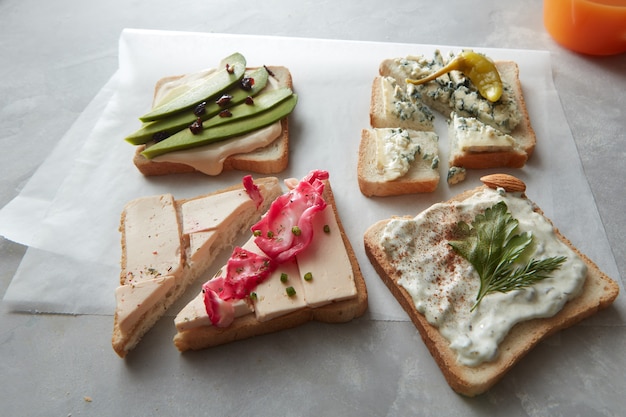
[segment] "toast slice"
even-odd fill
[[[520,168],[533,153],[536,145],[536,136],[529,117],[519,76],[519,67],[514,61],[497,61],[495,63],[503,83],[503,95],[497,102],[492,103],[480,96],[474,85],[460,71],[453,71],[438,78],[433,81],[416,87],[422,101],[428,106],[450,119],[453,112],[460,116],[475,119],[515,138],[515,150],[508,152],[457,152],[451,162],[451,166],[480,169],[498,167]],[[407,78],[419,79],[443,67],[452,57],[443,57],[438,50],[432,60],[421,56],[411,56],[404,58],[385,59],[380,65],[379,72],[382,76],[393,77],[401,86]],[[524,155],[519,156],[520,150]]]
[[[387,196],[416,193],[431,192],[437,188],[440,177],[438,167],[439,156],[438,145],[438,137],[436,133],[428,131],[418,131],[406,129],[376,128],[362,130],[357,169],[358,182],[361,192],[366,196]],[[411,141],[417,145],[417,151],[413,156],[414,160],[409,163],[408,171],[397,178],[390,179],[387,170],[379,164],[378,152],[381,152],[379,141],[383,140],[394,133],[405,131]],[[392,158],[406,159],[397,155]]]
[[[208,314],[203,291],[176,316],[175,323],[178,331],[173,342],[180,351],[197,350],[294,327],[312,320],[330,323],[343,323],[363,315],[367,307],[367,290],[355,254],[343,228],[329,182],[325,180],[322,196],[327,206],[313,217],[314,234],[310,245],[291,260],[281,261],[268,278],[254,288],[242,299],[225,302],[233,304],[233,316],[230,323],[215,325]],[[255,233],[243,248],[261,256],[267,256],[255,243]],[[225,275],[228,266],[224,266],[205,286]]]
[[[145,197],[128,202],[122,213],[120,225],[122,253],[121,260],[120,286],[116,290],[116,304],[112,340],[112,347],[121,358],[135,347],[142,337],[197,278],[204,274],[218,254],[225,248],[231,246],[236,237],[258,220],[270,204],[282,191],[277,178],[269,177],[253,180],[259,195],[248,191],[249,185],[237,185],[212,193],[190,199],[177,200],[170,194]]]
[[[411,294],[401,282],[403,274],[396,266],[397,259],[390,258],[381,243],[386,227],[394,219],[387,219],[374,224],[365,232],[364,239],[366,253],[381,278],[404,309],[418,330],[424,342],[453,390],[467,396],[473,396],[483,393],[495,384],[536,345],[551,334],[574,324],[610,305],[618,295],[619,289],[617,283],[608,277],[589,259],[579,251],[547,221],[548,229],[552,229],[559,241],[576,254],[582,264],[586,266],[586,273],[581,273],[583,279],[574,294],[553,315],[549,313],[514,324],[499,343],[495,355],[487,360],[478,364],[466,365],[459,360],[457,351],[458,345],[453,349],[450,342],[433,323],[433,318],[427,319],[426,314],[419,312]],[[483,180],[488,186],[505,190],[505,195],[515,195],[533,206],[536,213],[541,214],[540,210],[527,199],[523,193],[525,186],[519,187],[522,182],[513,177],[497,174]],[[486,185],[464,192],[444,204],[451,206],[462,205],[489,189]],[[429,230],[418,229],[414,233],[424,236],[430,232],[432,237],[431,244],[447,246],[448,233],[439,233],[434,236]],[[453,248],[449,247],[449,261],[443,266],[447,272],[440,272],[440,276],[444,280],[455,266],[463,265],[463,261],[455,260]],[[450,298],[451,309],[460,308],[462,302],[467,304],[468,300]],[[459,218],[454,210],[448,219],[451,231]],[[518,295],[532,294],[532,290],[519,290]],[[481,303],[485,303],[488,297],[501,297],[498,293],[484,297]],[[525,301],[514,305],[518,308],[523,308]],[[466,279],[471,277],[467,271]],[[505,313],[498,313],[499,318]],[[431,267],[427,264],[424,269]],[[470,307],[473,300],[469,300]],[[475,289],[479,288],[476,282]]]
[[[229,149],[223,151],[224,147],[243,138],[237,137],[191,150],[179,151],[148,159],[141,154],[147,145],[137,146],[133,158],[133,162],[139,171],[146,176],[153,176],[200,171],[208,175],[217,175],[223,171],[236,170],[248,171],[263,174],[273,174],[281,172],[288,166],[289,152],[289,122],[287,117],[280,120],[280,125],[273,130],[270,137],[264,138],[254,149],[243,152]],[[276,87],[286,87],[293,88],[293,82],[291,74],[287,67],[279,66],[267,66],[270,76],[270,84]],[[183,76],[175,76],[162,78],[156,83],[153,106],[162,97],[175,89]],[[202,160],[208,158],[194,156],[199,150],[211,154],[220,154],[209,164]]]

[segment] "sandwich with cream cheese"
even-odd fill
[[[369,227],[364,235],[365,252],[379,275],[409,316],[452,389],[465,396],[474,396],[485,392],[495,384],[536,345],[547,336],[572,325],[610,305],[618,295],[619,286],[566,239],[525,195],[525,184],[517,178],[502,174],[493,174],[482,178],[485,185],[465,192],[446,202],[436,204],[414,217],[396,217],[380,221]]]
[[[121,235],[121,262],[120,285],[115,291],[116,303],[112,341],[113,348],[120,357],[125,357],[139,342],[142,337],[186,290],[188,286],[207,271],[216,257],[224,249],[231,246],[238,235],[256,222],[282,190],[277,178],[270,177],[253,180],[247,175],[241,184],[212,193],[189,199],[177,200],[170,194],[142,197],[127,203],[121,215],[120,229]]]
[[[336,207],[326,171],[313,171],[300,181],[294,180],[287,181],[289,191],[276,199],[260,221],[252,226],[249,240],[241,247],[236,247],[226,265],[216,271],[215,276],[205,283],[202,290],[175,318],[177,333],[174,339],[175,346],[181,351],[202,349],[238,340],[294,327],[313,320],[331,323],[347,322],[364,314],[367,307],[367,289],[352,247],[343,229]]]
[[[165,77],[157,82],[151,111],[140,117],[142,126],[125,139],[132,144],[137,145],[133,161],[140,172],[146,176],[163,175],[188,172],[199,172],[213,176],[227,170],[241,170],[265,174],[279,173],[287,167],[289,152],[289,127],[288,116],[296,105],[297,95],[292,91],[293,85],[290,71],[284,66],[268,66],[245,68],[245,58],[238,53],[223,59],[217,68],[189,74]],[[179,102],[184,103],[181,109],[155,114],[158,110]],[[193,93],[205,85],[215,86],[206,90],[207,96]],[[184,100],[186,96],[190,96],[188,103]]]

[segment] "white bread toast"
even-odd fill
[[[295,327],[312,320],[329,323],[340,323],[347,322],[364,314],[367,308],[367,289],[352,247],[346,235],[337,212],[333,194],[329,182],[325,181],[323,197],[336,219],[337,229],[331,230],[330,234],[338,232],[345,248],[349,261],[356,290],[356,294],[350,298],[332,302],[315,307],[307,306],[267,320],[259,320],[254,313],[248,314],[238,317],[227,327],[219,327],[207,324],[181,329],[178,322],[186,322],[186,311],[194,301],[181,311],[176,319],[178,331],[174,338],[174,343],[180,351],[195,350],[203,349],[231,342]],[[200,299],[198,308],[204,310],[204,305]],[[195,314],[206,314],[206,310]]]
[[[386,196],[417,193],[432,192],[437,188],[440,178],[435,157],[438,161],[438,136],[433,132],[420,132],[412,130],[407,130],[410,136],[420,143],[420,151],[411,164],[408,172],[399,178],[389,181],[378,168],[377,151],[376,129],[363,129],[359,149],[357,172],[358,181],[361,192],[366,196]]]
[[[263,174],[273,174],[281,172],[288,166],[289,152],[289,126],[288,117],[281,120],[282,133],[274,141],[267,145],[246,153],[241,153],[229,156],[223,161],[222,171],[235,170],[248,171]],[[193,167],[184,163],[165,161],[157,161],[145,158],[141,153],[147,146],[141,145],[136,147],[136,151],[133,158],[133,162],[141,173],[146,176],[155,176],[198,171]],[[293,80],[290,72],[285,66],[266,66],[271,73],[270,77],[277,81],[277,86],[293,88]],[[158,97],[168,83],[179,79],[183,76],[171,76],[161,79],[156,83],[154,97]]]
[[[468,396],[474,396],[485,392],[495,384],[537,344],[550,335],[562,329],[569,327],[600,310],[609,306],[618,295],[619,289],[618,284],[605,275],[593,262],[580,252],[555,228],[557,237],[574,251],[587,266],[587,274],[580,295],[566,303],[561,310],[551,317],[534,319],[517,323],[498,345],[498,356],[477,366],[466,366],[459,363],[456,354],[450,346],[450,342],[432,325],[427,321],[424,315],[418,312],[411,296],[404,287],[399,284],[400,274],[390,264],[385,251],[379,242],[384,228],[391,219],[378,221],[366,231],[364,236],[365,252],[381,278],[409,316],[452,389],[458,393]],[[492,176],[491,181],[484,181],[491,187],[507,187],[511,184],[519,184],[519,180],[512,182],[499,174]],[[463,201],[483,189],[484,186],[460,194],[449,201]]]
[[[223,249],[230,247],[237,236],[257,221],[271,203],[282,191],[277,178],[270,177],[253,180],[264,199],[259,206],[247,195],[242,184],[190,199],[176,200],[170,195],[157,196],[134,200],[128,203],[121,216],[120,226],[122,251],[121,260],[120,286],[116,291],[117,304],[114,319],[112,345],[117,354],[122,358],[135,347],[142,337],[183,293],[190,284],[203,275]],[[190,221],[184,213],[185,209],[206,200],[213,207],[218,207],[213,198],[223,198],[228,195],[238,195],[237,212],[231,213],[214,212],[204,215],[212,224],[202,227],[196,225],[196,230],[188,231]],[[155,256],[166,252],[167,246],[156,236],[163,235],[172,232],[172,241],[175,265],[156,261],[152,264],[137,263],[138,251]],[[160,219],[159,206],[152,211],[153,201],[165,201],[164,210],[169,210],[166,220]],[[135,204],[144,204],[140,216],[128,213]],[[138,220],[146,211],[153,214],[145,225]],[[199,212],[199,217],[203,217],[204,211]],[[159,288],[167,283],[168,288]]]
[[[495,64],[502,80],[504,91],[501,99],[493,104],[475,94],[467,85],[467,81],[459,81],[459,71],[452,71],[451,76],[445,75],[436,80],[418,87],[420,97],[425,104],[448,118],[455,112],[464,117],[473,117],[513,137],[516,143],[515,150],[505,151],[466,152],[454,148],[452,142],[449,162],[450,166],[479,169],[502,167],[521,168],[532,154],[536,144],[536,136],[531,124],[526,106],[520,81],[518,65],[512,61],[496,61]],[[395,78],[398,83],[403,82],[408,78],[420,78],[434,68],[427,68],[425,57],[409,57],[405,60],[398,58],[385,60],[380,64],[379,71],[381,75]],[[513,129],[509,129],[505,105],[509,101],[514,102],[518,110],[520,120]],[[422,63],[414,65],[423,73],[415,74],[409,65],[401,65],[400,62]],[[446,63],[441,57],[440,66]],[[475,106],[467,104],[479,102]],[[474,94],[470,99],[468,94]]]

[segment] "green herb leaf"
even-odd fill
[[[489,208],[482,214],[478,214],[470,226],[464,222],[459,222],[455,234],[460,239],[449,242],[453,249],[472,264],[479,276],[481,281],[476,301],[471,310],[473,311],[487,294],[495,292],[506,292],[527,287],[550,276],[550,273],[560,268],[566,257],[553,257],[540,260],[532,260],[524,262],[520,259],[524,251],[531,245],[534,236],[529,232],[515,234],[519,222],[509,213],[506,203],[502,201]]]

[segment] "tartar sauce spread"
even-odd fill
[[[499,344],[516,323],[535,318],[549,317],[555,315],[567,301],[573,299],[581,292],[586,275],[586,265],[568,246],[558,239],[550,222],[542,215],[534,211],[533,203],[520,195],[487,188],[460,202],[436,204],[412,219],[394,219],[389,222],[381,237],[381,244],[387,254],[389,262],[397,269],[401,276],[398,282],[411,296],[417,309],[450,343],[450,347],[456,352],[458,362],[469,367],[496,359]],[[503,200],[513,217],[518,220],[518,232],[531,231],[534,237],[531,247],[527,248],[529,258],[542,259],[557,256],[566,256],[566,261],[551,276],[526,288],[504,293],[491,293],[485,296],[475,309],[471,311],[479,290],[480,278],[470,263],[455,252],[448,243],[449,234],[457,222],[462,220],[470,224],[476,215]]]

